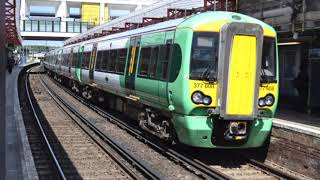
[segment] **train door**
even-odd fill
[[[68,58],[68,76],[70,76],[71,72],[72,61],[73,57],[73,49],[72,47],[69,55]]]
[[[259,90],[262,53],[263,37],[263,30],[261,26],[255,24],[239,23],[231,23],[223,26],[220,37],[220,49],[219,56],[218,73],[219,95],[221,106],[221,116],[225,119],[243,119],[248,120],[256,117],[258,109],[257,104]]]
[[[73,48],[72,51],[72,57],[70,61],[71,61],[70,64],[71,68],[70,69],[70,78],[74,80],[76,80],[76,70],[78,61],[79,51],[79,46],[77,46]]]
[[[78,57],[77,61],[75,74],[76,78],[80,83],[81,81],[81,67],[83,59],[83,57],[84,45],[81,45],[79,49]]]
[[[63,55],[63,51],[61,50],[59,51],[58,52],[58,59],[57,66],[58,66],[57,70],[57,74],[61,74],[62,73],[62,69],[61,65],[62,67]]]
[[[172,46],[174,38],[175,31],[168,31],[167,33],[166,31],[164,42],[165,44],[161,46],[160,53],[160,60],[158,66],[158,71],[157,75],[160,80],[158,86],[159,97],[159,101],[161,105],[166,106],[168,105],[168,87],[169,67],[170,62],[169,64],[171,54]]]
[[[89,69],[89,79],[90,83],[93,83],[94,81],[94,73],[96,61],[97,55],[97,44],[98,43],[94,44],[92,50],[90,58]]]
[[[125,82],[126,93],[128,96],[128,97],[136,99],[138,97],[135,97],[135,80],[137,65],[137,63],[139,55],[139,50],[141,38],[141,36],[137,36],[139,37],[133,37],[130,39],[129,52],[129,57],[126,65]]]
[[[83,50],[82,54],[81,71],[81,82],[88,84],[91,83],[90,77],[90,62],[93,49],[93,44],[85,44]]]

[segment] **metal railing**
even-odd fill
[[[85,32],[95,26],[93,25],[95,24],[88,22],[66,21],[59,21],[41,20],[23,20],[22,22],[21,31],[26,32],[63,32],[76,33],[80,33]]]

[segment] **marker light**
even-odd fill
[[[206,95],[203,99],[203,104],[208,105],[210,105],[212,101],[211,97],[207,96]]]

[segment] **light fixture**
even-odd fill
[[[297,45],[302,43],[300,42],[284,42],[276,44],[279,46],[292,45]]]

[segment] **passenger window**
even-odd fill
[[[90,52],[84,52],[83,54],[82,65],[83,69],[88,69],[88,67],[90,59]]]
[[[127,49],[119,49],[118,52],[117,69],[116,67],[117,71],[118,72],[123,74],[124,73],[125,65],[126,58],[127,54]]]
[[[101,69],[103,72],[107,72],[107,68],[109,60],[109,52],[111,52],[106,50],[104,51],[103,51],[101,63]]]
[[[75,68],[76,66],[78,57],[78,53],[74,53],[72,61],[72,67]]]
[[[117,54],[117,50],[112,50],[111,49],[110,54],[109,58],[110,56],[108,63],[108,71],[111,72],[115,72],[116,70],[116,64]]]
[[[147,76],[148,72],[148,68],[151,56],[151,47],[144,47],[146,48],[142,48],[141,51],[139,67],[139,71],[138,75],[143,76]]]
[[[95,69],[97,71],[101,71],[101,65],[103,52],[102,51],[98,51],[97,54],[96,62]]]
[[[155,77],[156,75],[156,70],[159,52],[159,46],[155,46],[157,47],[153,47],[151,53],[151,59],[149,69],[149,73],[150,77]]]

